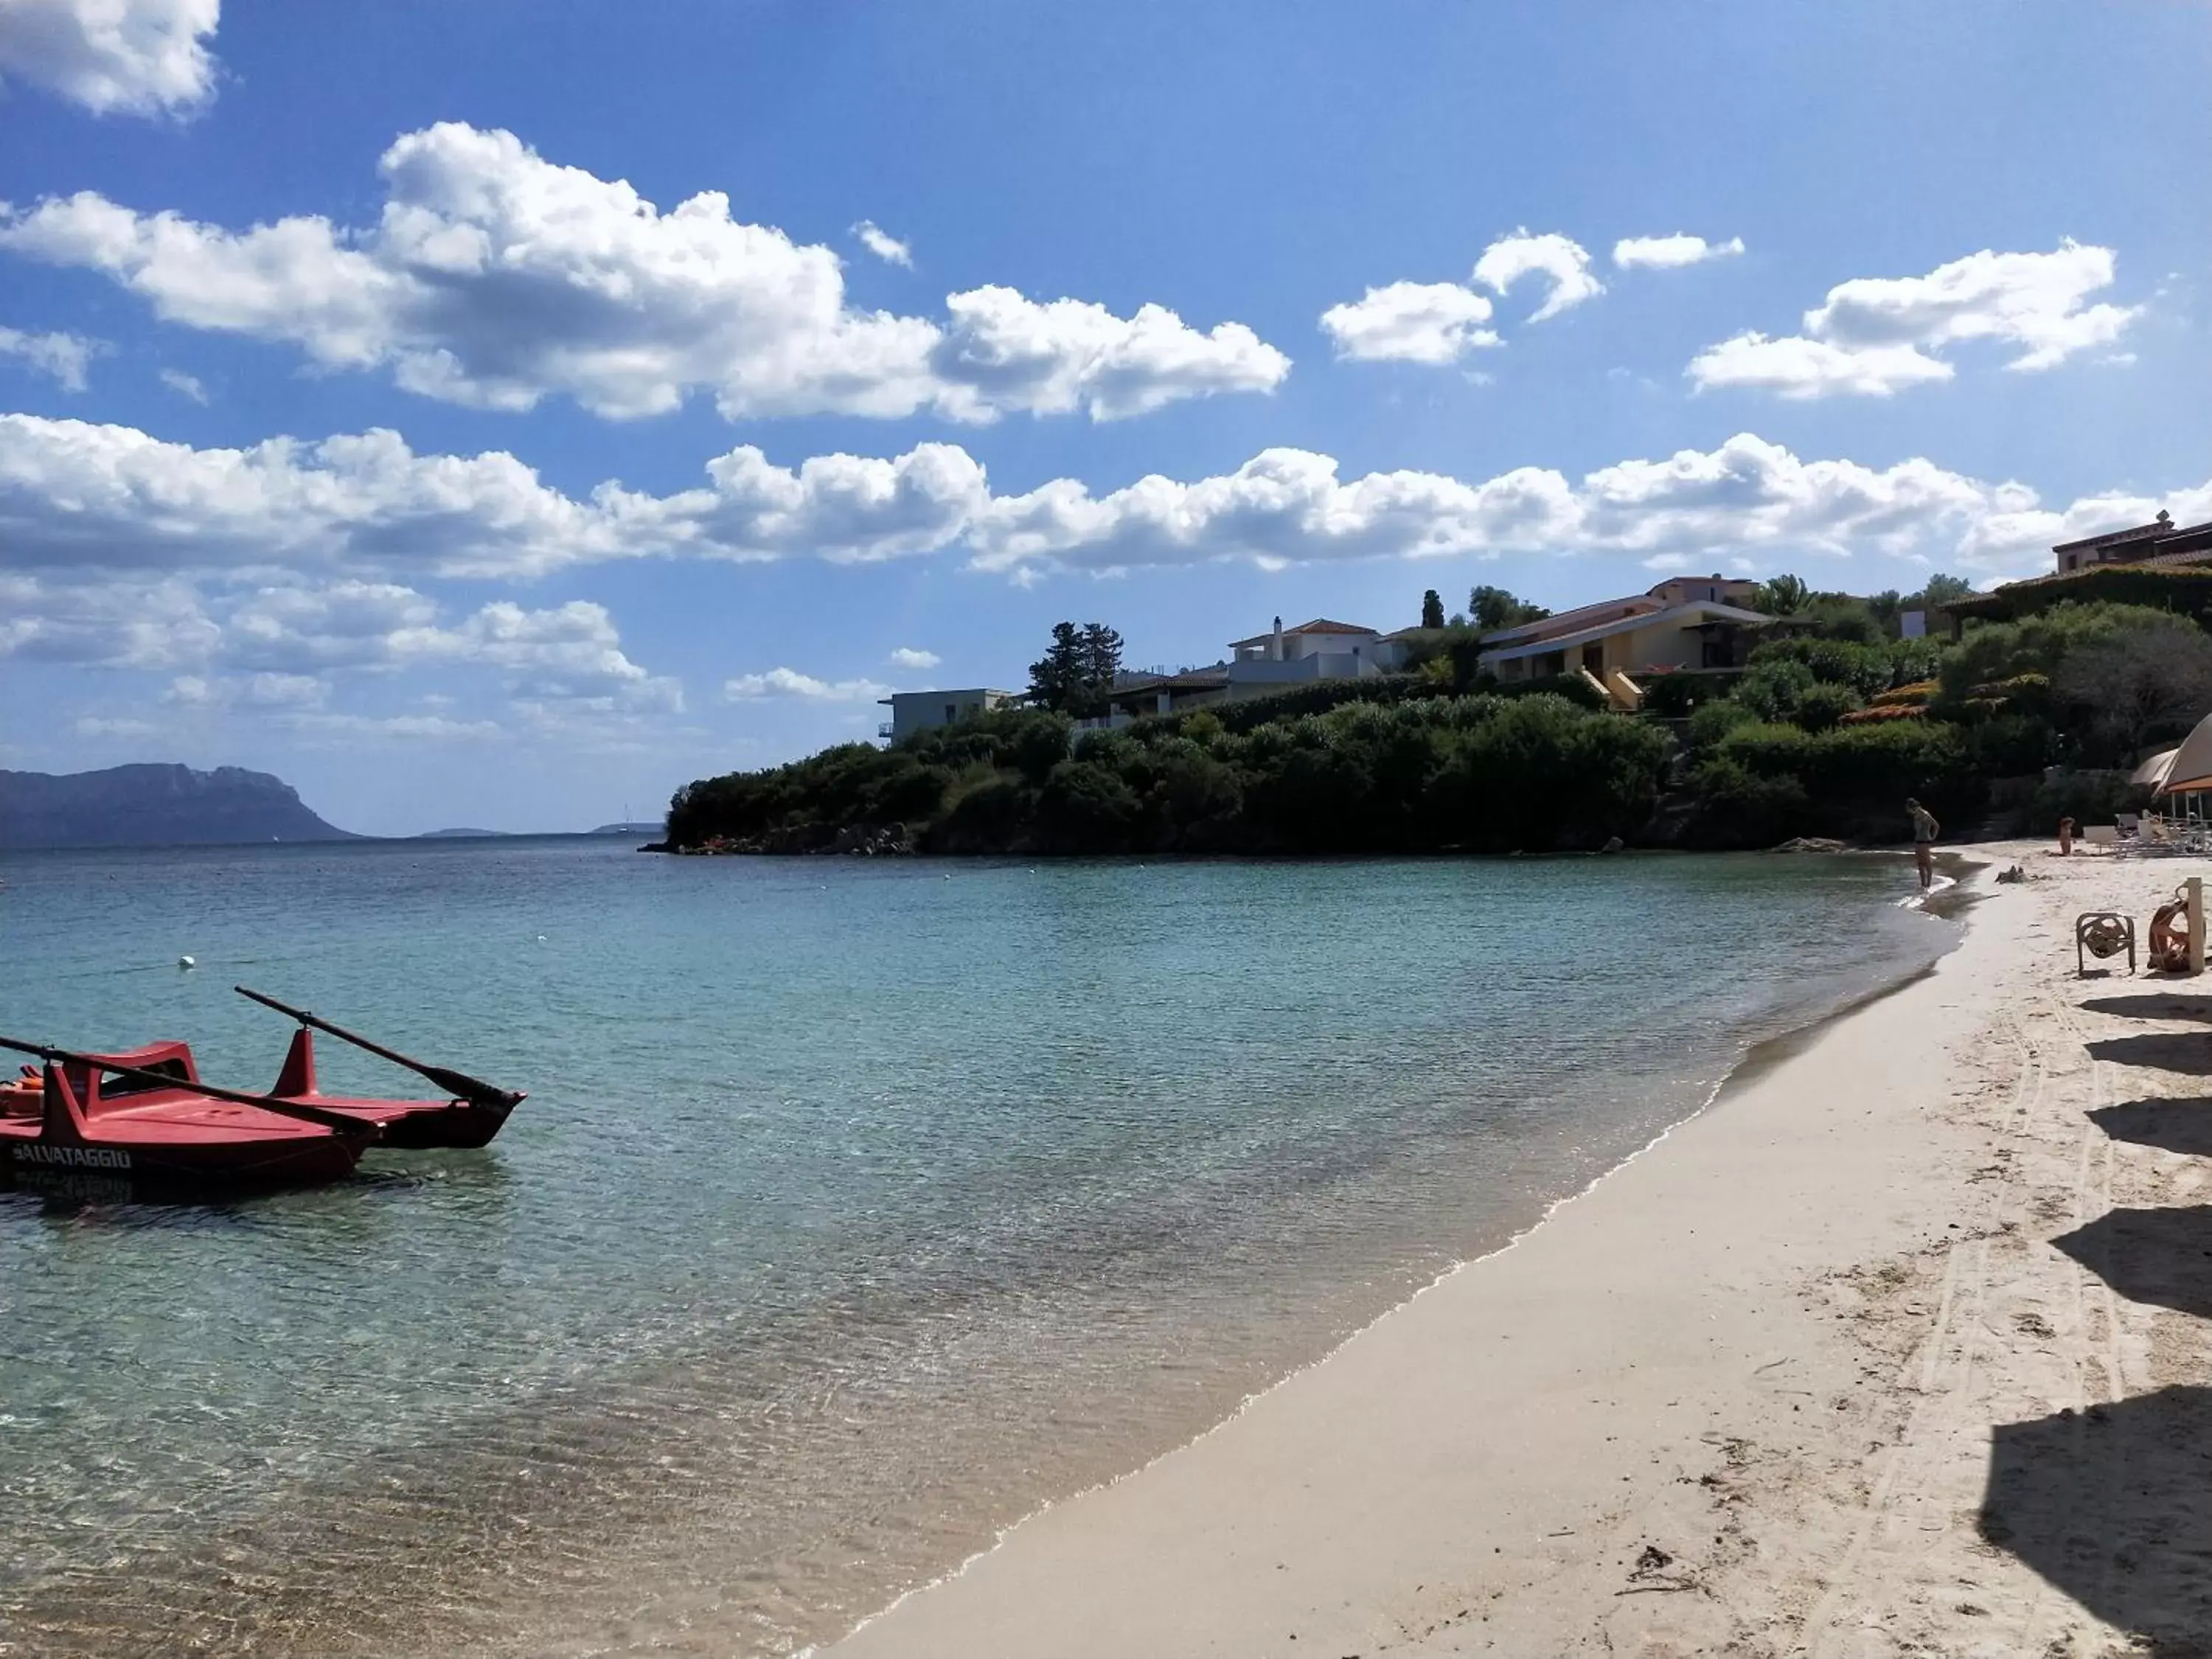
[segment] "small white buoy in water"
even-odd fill
[[[547,942],[547,935],[540,934],[536,936],[537,942]]]
[[[187,953],[179,957],[177,966],[181,969],[190,970],[197,967],[196,959]]]

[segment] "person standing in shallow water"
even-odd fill
[[[1932,885],[1932,846],[1940,833],[1940,823],[1916,799],[1907,798],[1906,805],[1913,830],[1915,859],[1920,885],[1925,890]]]

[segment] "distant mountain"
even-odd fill
[[[459,838],[490,838],[506,836],[512,833],[485,829],[462,827],[441,829],[419,834],[412,838],[422,839]]]
[[[329,841],[358,838],[325,822],[301,802],[295,790],[273,775],[226,766],[206,773],[175,764],[135,764],[71,775],[0,771],[0,848],[71,848]]]

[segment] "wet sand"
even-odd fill
[[[914,1594],[828,1650],[843,1659],[1080,1656],[1745,1655],[2041,1656],[2212,1652],[2212,982],[2074,977],[2073,914],[2110,905],[2139,919],[2207,861],[2051,855],[2027,846],[1984,848],[1964,943],[1928,976],[1859,1009],[1728,1088],[1716,1103],[1499,1254],[1465,1265],[1206,1435],[1130,1476],[1035,1515],[956,1575]],[[1818,962],[1754,963],[1761,972],[1819,973]],[[1998,886],[1995,872],[2017,860],[2031,879]]]

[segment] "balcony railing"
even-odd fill
[[[879,738],[889,739],[894,736],[894,723],[886,721],[878,725],[877,735]]]

